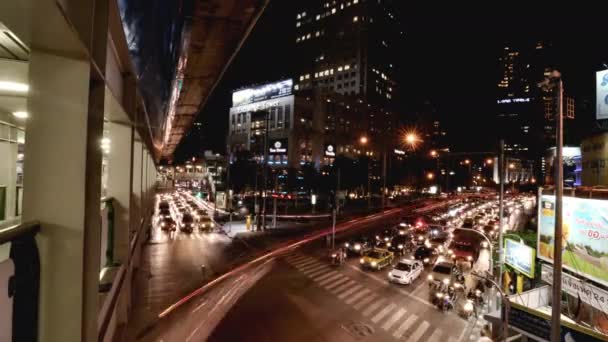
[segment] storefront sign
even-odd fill
[[[597,106],[596,113],[596,119],[599,120],[608,119],[608,69],[600,71],[596,72],[596,102]]]
[[[571,295],[579,298],[584,302],[605,313],[608,313],[608,292],[590,284],[586,283],[581,280],[566,273],[562,273],[562,290]],[[551,266],[543,264],[542,268],[541,277],[544,282],[552,284],[553,280],[553,270]]]
[[[328,157],[334,157],[336,156],[336,152],[335,149],[336,149],[334,144],[326,144],[325,147],[325,156]]]
[[[563,196],[563,230],[562,249],[563,267],[581,276],[595,281],[608,287],[608,219],[608,201],[603,200],[569,197]],[[548,262],[553,262],[554,245],[555,195],[542,195],[539,206],[538,253],[539,258]]]
[[[284,96],[291,95],[293,83],[292,79],[289,79],[277,82],[240,90],[233,92],[232,99],[233,107],[236,107]]]
[[[505,263],[509,265],[518,271],[524,274],[530,278],[534,278],[535,253],[534,249],[522,243],[520,243],[510,239],[505,239]]]
[[[288,144],[287,139],[279,139],[277,140],[272,140],[270,143],[269,150],[269,154],[274,155],[283,155],[287,154],[287,148]]]

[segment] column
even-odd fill
[[[40,341],[92,341],[96,334],[97,300],[99,270],[100,236],[101,154],[100,143],[103,131],[103,86],[90,82],[90,65],[88,59],[79,59],[32,48],[30,62],[28,110],[30,114],[27,125],[25,153],[24,178],[23,221],[40,220],[41,230],[37,237],[41,264],[39,322]]]
[[[142,159],[142,143],[136,132],[135,135],[135,139],[133,143],[133,148],[132,161],[133,165],[132,170],[132,180],[131,201],[130,206],[132,215],[131,224],[131,231],[133,235],[140,227],[140,222],[143,212],[141,205],[142,204],[141,197],[141,181]]]
[[[16,176],[17,146],[16,137],[17,129],[9,126],[4,127],[0,126],[0,130],[4,128],[9,132],[7,137],[9,141],[0,140],[0,187],[5,187],[6,194],[2,200],[0,197],[0,205],[4,205],[4,207],[0,209],[0,211],[4,211],[4,217],[0,216],[0,221],[13,219],[15,216],[16,188]],[[6,203],[1,203],[4,199]],[[1,135],[0,138],[4,138]]]
[[[130,227],[130,210],[132,155],[131,145],[132,143],[132,128],[130,124],[120,123],[110,123],[109,128],[109,134],[112,146],[109,156],[108,167],[108,180],[107,189],[108,195],[114,199],[114,261],[123,264],[127,262],[129,253]]]

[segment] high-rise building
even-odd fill
[[[398,1],[388,0],[381,1],[351,0],[334,1],[320,0],[299,1],[296,7],[295,67],[294,74],[294,90],[296,95],[312,99],[313,104],[311,116],[313,141],[307,142],[305,136],[298,144],[311,145],[314,162],[320,164],[330,162],[323,153],[325,145],[336,146],[337,153],[363,153],[369,155],[380,150],[388,141],[395,129],[394,101],[397,95],[396,73],[398,68],[400,43],[404,35],[398,24],[399,16],[396,7]],[[359,136],[369,136],[369,146],[358,146]]]

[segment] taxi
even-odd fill
[[[374,249],[369,251],[365,252],[360,260],[360,264],[362,268],[367,268],[375,270],[380,270],[385,267],[391,265],[394,259],[394,254],[386,249]]]

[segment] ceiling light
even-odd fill
[[[14,82],[6,81],[0,81],[0,91],[9,91],[22,92],[26,92],[29,90],[29,86],[26,84]]]
[[[13,112],[13,115],[18,118],[20,119],[24,119],[28,117],[29,116],[27,112],[25,111],[15,111],[17,112]]]

